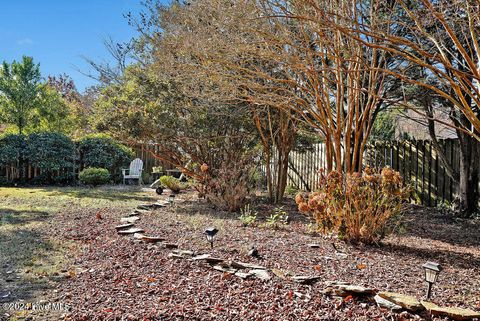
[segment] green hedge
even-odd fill
[[[77,162],[78,156],[75,144],[70,138],[62,134],[56,133],[42,133],[38,134],[32,134],[28,136],[27,145],[25,152],[26,158],[31,166],[40,169],[41,175],[34,178],[34,183],[45,184],[55,183],[66,184],[73,182],[75,179],[75,170],[77,166]]]
[[[63,134],[55,133],[35,133],[27,136],[19,135],[6,135],[0,139],[0,165],[7,166],[13,166],[18,168],[20,177],[18,181],[26,181],[26,173],[28,165],[39,169],[41,174],[34,178],[30,183],[37,184],[67,184],[72,183],[75,179],[76,162],[78,158],[76,147],[72,140]]]
[[[11,134],[0,138],[0,165],[6,166],[15,163],[19,160],[22,148],[22,144],[26,144],[26,137],[22,135],[17,135]]]
[[[76,170],[91,167],[108,169],[110,178],[117,182],[122,179],[121,168],[127,168],[134,157],[133,151],[107,135],[90,135],[81,139],[76,143],[66,136],[58,133],[47,132],[45,133],[34,133],[27,136],[10,134],[0,137],[0,168],[4,171],[0,173],[0,184],[19,182],[35,184],[69,184],[74,182]],[[20,177],[15,180],[5,181],[5,170],[10,166],[17,168]],[[31,180],[27,180],[27,171],[29,165],[40,170],[40,174]]]

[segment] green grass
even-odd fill
[[[0,203],[1,208],[10,208],[15,209],[19,208],[26,209],[35,209],[47,212],[51,214],[66,207],[75,206],[86,208],[94,208],[113,205],[118,206],[128,206],[133,201],[145,201],[149,199],[144,193],[137,189],[127,188],[106,187],[92,188],[68,187],[49,187],[47,188],[0,188]]]
[[[9,301],[17,301],[22,299],[30,302],[43,298],[44,293],[48,293],[54,283],[61,279],[62,271],[66,273],[68,257],[77,250],[77,245],[72,242],[60,241],[46,234],[45,231],[55,218],[63,212],[88,209],[97,210],[108,208],[132,208],[140,202],[147,202],[151,197],[136,187],[122,188],[118,187],[83,188],[77,187],[49,187],[47,188],[0,188],[0,292],[12,292]]]

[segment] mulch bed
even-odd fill
[[[274,277],[269,281],[254,279],[246,280],[214,270],[205,263],[167,258],[171,250],[136,240],[131,236],[119,236],[113,227],[119,224],[119,218],[130,213],[111,209],[102,211],[101,216],[94,212],[76,213],[64,213],[53,225],[50,233],[61,239],[75,240],[83,245],[82,253],[74,258],[67,279],[58,286],[58,300],[71,304],[72,308],[66,319],[81,320],[145,319],[150,320],[384,320],[429,319],[426,315],[397,314],[377,307],[371,299],[341,299],[322,295],[323,281],[345,281],[382,290],[414,295],[421,298],[426,294],[421,265],[427,261],[439,262],[444,269],[434,287],[433,303],[480,310],[480,222],[471,220],[459,220],[433,209],[410,206],[405,211],[403,232],[388,238],[381,247],[350,246],[324,238],[306,234],[306,219],[295,211],[291,211],[292,223],[284,228],[276,230],[263,227],[241,227],[236,214],[218,212],[205,203],[197,200],[193,193],[182,193],[176,199],[176,205],[141,214],[141,220],[135,225],[145,230],[147,235],[164,237],[171,243],[177,243],[181,249],[262,265],[296,275],[313,275],[322,277],[319,282],[311,286],[297,284]],[[204,228],[211,225],[220,229],[213,252],[202,234]],[[262,258],[252,258],[246,253],[254,243]],[[269,216],[269,208],[265,206],[259,216]],[[319,243],[319,248],[309,248],[308,243]]]

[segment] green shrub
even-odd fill
[[[18,135],[7,135],[0,139],[0,164],[4,166],[13,166],[17,169],[16,177],[9,177],[10,182],[25,179],[29,165],[39,171],[39,174],[29,183],[44,184],[56,183],[65,184],[73,182],[75,178],[76,161],[78,157],[75,145],[68,137],[62,134],[50,132],[44,133],[33,133],[28,136]]]
[[[22,135],[9,134],[4,136],[0,140],[0,164],[5,166],[13,164],[17,162],[20,156],[22,145],[26,145],[26,137]]]
[[[73,182],[75,179],[75,171],[77,158],[77,152],[74,142],[68,137],[59,133],[35,133],[28,136],[25,152],[25,157],[30,165],[40,170],[40,175],[35,177],[32,183],[45,184],[55,183],[66,184]]]
[[[91,167],[93,168],[87,168],[83,170],[79,173],[79,179],[83,184],[96,186],[105,184],[109,182],[110,176],[109,172],[107,169],[101,168],[95,168]]]
[[[128,168],[131,161],[135,156],[133,151],[129,148],[121,144],[109,136],[102,134],[96,134],[94,135],[88,135],[79,140],[78,146],[80,154],[80,160],[81,166],[85,168],[90,167],[104,168],[108,170],[113,180],[117,182],[122,179],[121,168]]]
[[[145,171],[141,171],[143,172],[141,174],[143,183],[150,184],[153,182],[152,179],[152,175]]]
[[[177,193],[181,191],[179,190],[185,189],[186,186],[179,181],[179,179],[175,178],[172,176],[161,176],[160,179],[161,184],[166,187],[173,191],[171,192]]]
[[[19,169],[20,162],[20,158],[22,154],[22,149],[26,144],[26,137],[22,135],[7,134],[0,139],[0,166],[3,167],[0,175],[2,175],[0,185],[3,186],[7,186],[13,183],[18,181]]]

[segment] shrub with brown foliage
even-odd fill
[[[255,164],[254,159],[255,153],[241,150],[239,147],[216,152],[215,156],[217,163],[212,162],[215,166],[205,164],[201,165],[201,170],[204,175],[204,179],[199,190],[201,195],[203,196],[218,209],[231,212],[235,212],[245,205],[247,198],[251,193],[255,186],[254,177]]]
[[[403,203],[407,200],[411,189],[405,185],[399,173],[389,168],[384,168],[380,174],[367,167],[363,173],[343,174],[335,170],[326,175],[322,172],[319,190],[308,194],[304,193],[297,194],[295,199],[300,211],[313,215],[317,223],[319,231],[325,234],[337,234],[339,238],[352,243],[362,243],[369,244],[378,242],[393,230],[392,222],[400,214]]]

